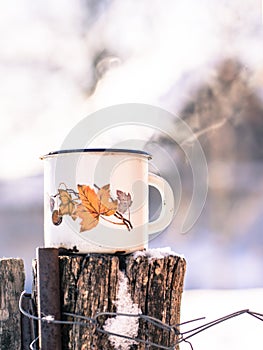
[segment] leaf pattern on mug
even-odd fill
[[[75,219],[74,212],[76,204],[76,200],[72,199],[72,196],[67,190],[61,189],[58,190],[60,202],[59,209],[59,213],[61,216],[64,215],[68,215],[72,216],[73,219]]]
[[[81,219],[80,224],[81,225],[80,232],[90,230],[95,227],[96,227],[99,221],[99,217],[97,215],[93,215],[93,214],[89,212],[85,206],[81,204],[79,204],[76,208],[74,214]]]
[[[117,193],[118,203],[118,210],[119,212],[124,214],[130,207],[132,204],[131,196],[130,193],[126,194],[126,193],[120,190],[117,190],[116,193]]]
[[[114,225],[125,225],[129,232],[133,227],[130,218],[130,211],[127,218],[124,215],[132,204],[131,195],[117,189],[117,199],[112,198],[110,191],[110,183],[100,188],[96,185],[97,193],[94,189],[87,185],[83,185],[77,184],[78,192],[72,189],[69,189],[63,182],[59,187],[63,185],[65,189],[58,188],[58,193],[50,197],[54,198],[59,197],[60,202],[55,211],[61,220],[59,223],[55,220],[55,214],[52,220],[55,226],[61,223],[63,215],[69,215],[73,220],[80,219],[79,223],[80,225],[80,232],[91,230],[98,225],[100,218]],[[108,218],[114,215],[114,220]]]
[[[98,216],[102,215],[109,216],[114,215],[117,209],[118,204],[117,200],[112,200],[110,196],[110,185],[108,184],[99,189],[96,195],[95,191],[88,186],[84,185],[78,185],[79,195],[83,205],[90,213]]]

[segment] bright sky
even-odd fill
[[[0,136],[0,153],[1,159],[0,178],[21,177],[41,172],[42,166],[38,156],[59,148],[67,134],[75,124],[90,113],[109,105],[128,102],[142,102],[179,110],[188,92],[189,86],[196,86],[201,80],[206,78],[207,71],[221,58],[230,54],[239,54],[248,65],[257,69],[261,65],[263,53],[258,43],[262,31],[261,0],[253,0],[242,2],[196,0],[180,1],[168,0],[165,7],[161,0],[152,1],[146,0],[136,3],[132,0],[111,2],[104,0],[96,3],[93,8],[84,8],[83,1],[63,0],[54,1],[12,0],[2,4],[0,23],[0,111],[1,115]],[[93,58],[104,49],[120,58],[120,64],[110,70],[99,83],[92,97],[86,92],[91,88],[93,81]],[[139,137],[147,139],[149,133],[144,131],[139,131]],[[107,136],[100,146],[107,146],[111,136]],[[170,96],[174,90],[173,102],[166,96]],[[123,133],[123,139],[133,135]]]

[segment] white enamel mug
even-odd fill
[[[162,231],[170,224],[174,213],[174,201],[173,192],[166,180],[148,171],[148,163],[151,157],[148,153],[136,150],[114,149],[77,149],[52,152],[42,157],[44,161],[44,234],[45,247],[63,248],[82,253],[121,253],[125,254],[144,249],[148,246],[149,235]],[[153,186],[160,192],[162,203],[160,215],[155,221],[149,223],[149,186]]]

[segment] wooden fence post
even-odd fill
[[[97,312],[121,312],[140,313],[157,318],[163,322],[173,326],[180,323],[180,307],[186,263],[184,259],[173,254],[151,256],[147,253],[141,253],[124,256],[117,256],[102,254],[89,254],[85,256],[66,256],[60,257],[61,303],[62,312],[70,313],[93,318]],[[126,350],[131,349],[156,349],[156,347],[117,337],[109,336],[98,331],[95,326],[85,327],[77,325],[62,327],[62,350],[98,350],[105,349],[109,350],[118,349]],[[152,324],[148,324],[141,320],[136,323],[133,318],[126,319],[122,317],[111,318],[104,316],[98,319],[98,325],[100,329],[134,336],[146,341],[169,347],[175,343],[176,334],[160,329]]]
[[[24,289],[25,274],[23,261],[20,259],[8,259],[0,259],[0,350],[8,350],[12,349],[17,350],[21,350],[21,317],[19,309],[19,299],[21,294]]]

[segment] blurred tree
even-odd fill
[[[211,72],[210,77],[206,82],[202,82],[196,90],[191,93],[191,96],[178,114],[191,128],[203,147],[208,164],[209,172],[209,191],[206,206],[206,215],[203,219],[203,223],[210,232],[215,231],[229,235],[247,232],[251,224],[259,214],[262,200],[260,189],[263,185],[260,175],[259,169],[262,169],[263,153],[263,105],[257,93],[256,87],[251,84],[252,72],[247,69],[239,60],[231,58],[223,61]],[[169,147],[169,154],[173,156],[178,166],[181,176],[183,191],[182,208],[186,209],[185,202],[190,201],[192,193],[192,170],[179,146],[164,136],[156,136],[151,142],[157,141],[164,147]],[[259,190],[255,192],[255,184]]]
[[[220,64],[213,73],[210,81],[200,87],[192,96],[191,100],[187,102],[180,112],[180,115],[196,133],[200,140],[207,156],[208,160],[213,159],[219,159],[223,161],[232,159],[243,160],[262,159],[263,155],[263,104],[250,84],[250,78],[251,74],[238,60],[232,59],[227,59]]]

